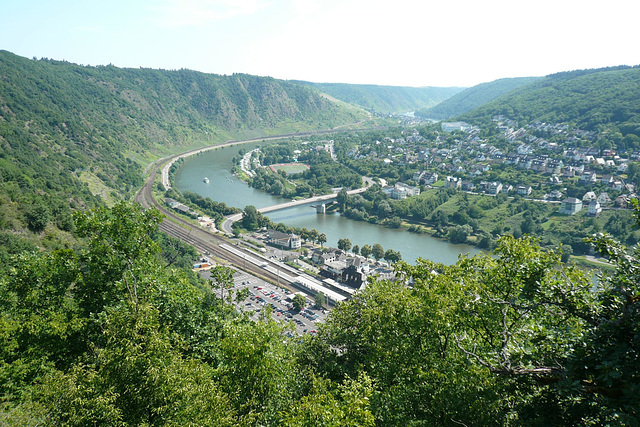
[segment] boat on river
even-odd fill
[[[209,182],[209,181],[208,177],[204,177],[203,182],[208,184]]]

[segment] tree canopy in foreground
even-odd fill
[[[639,368],[640,248],[627,248],[604,234],[590,240],[615,268],[595,280],[576,268],[561,263],[560,253],[542,250],[534,239],[502,237],[493,256],[479,255],[447,267],[424,260],[413,266],[400,262],[396,266],[400,281],[376,281],[333,310],[326,324],[318,326],[318,336],[290,337],[291,328],[266,316],[258,323],[214,295],[209,284],[170,263],[153,235],[161,218],[155,210],[143,211],[136,205],[121,202],[111,210],[103,208],[75,215],[75,230],[83,243],[77,248],[44,253],[27,252],[15,258],[0,281],[0,424],[15,425],[241,425],[325,426],[414,425],[632,425],[640,423],[637,401],[640,382]]]

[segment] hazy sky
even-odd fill
[[[470,86],[504,77],[537,76],[574,69],[640,64],[638,46],[637,14],[629,9],[633,2],[626,0],[593,1],[589,0],[375,0],[79,0],[0,0],[0,48],[25,57],[47,57],[81,64],[172,69],[186,68],[216,74],[246,73],[283,79],[410,86]]]

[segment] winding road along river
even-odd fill
[[[468,253],[472,255],[481,252],[477,248],[467,245],[456,245],[424,235],[420,235],[400,230],[395,230],[364,222],[350,220],[337,214],[316,214],[315,210],[308,205],[271,212],[267,216],[275,222],[281,222],[291,226],[313,228],[327,235],[327,245],[336,247],[339,238],[348,238],[354,244],[360,245],[380,243],[384,248],[398,250],[406,261],[414,263],[419,257],[446,264],[452,264],[457,261],[458,255]],[[181,191],[189,191],[209,197],[213,200],[241,208],[247,205],[253,205],[258,208],[279,204],[288,200],[252,188],[234,176],[230,171],[233,157],[238,155],[239,146],[233,146],[208,151],[186,158],[182,166],[175,176],[175,187]],[[246,151],[258,147],[261,143],[248,143],[243,146]],[[209,178],[209,183],[204,182],[205,177]]]

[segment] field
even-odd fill
[[[309,169],[308,165],[300,163],[287,163],[285,164],[275,164],[270,166],[270,168],[273,172],[277,172],[282,170],[288,175],[298,174],[303,172]]]

